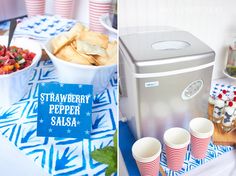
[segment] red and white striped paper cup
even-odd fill
[[[190,126],[191,140],[191,154],[192,154],[194,158],[201,159],[205,158],[209,143],[210,143],[211,136],[212,136],[214,131],[214,127],[213,123],[209,120],[208,119],[199,117],[200,118],[195,118],[191,120],[189,126]]]
[[[141,176],[157,176],[159,172],[160,164],[161,145],[160,141],[154,138],[150,137],[145,137],[138,140],[133,144],[132,149],[132,154],[134,158],[136,161],[138,168],[140,172]]]
[[[73,18],[74,14],[74,10],[75,0],[54,0],[54,8],[55,14],[60,16],[64,18],[71,19]]]
[[[45,0],[25,0],[25,4],[27,12],[28,17],[39,15],[44,15],[45,9]]]
[[[164,137],[165,148],[166,150],[167,164],[168,168],[174,171],[177,171],[181,169],[183,165],[185,157],[187,150],[187,146],[189,145],[190,141],[190,135],[188,131],[182,128],[174,127],[176,128],[171,128],[166,131],[165,130]]]
[[[107,32],[105,28],[104,28],[100,22],[100,17],[104,14],[110,13],[112,5],[111,0],[90,0],[89,3],[89,26],[91,30],[98,32],[105,33]]]

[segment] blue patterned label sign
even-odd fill
[[[89,138],[91,128],[92,120],[91,116],[92,112],[92,103],[93,95],[92,91],[93,87],[89,85],[65,84],[57,83],[42,83],[39,85],[38,100],[38,107],[37,130],[37,135],[40,136],[70,138],[78,138],[82,139],[85,138]]]

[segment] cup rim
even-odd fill
[[[144,137],[142,138],[141,138],[134,143],[132,147],[132,154],[135,160],[139,162],[143,162],[144,163],[153,161],[159,157],[161,153],[162,149],[162,146],[159,140],[155,138],[151,137]],[[157,145],[158,148],[154,155],[149,157],[142,157],[137,155],[135,151],[139,148],[141,147],[139,146],[143,144],[141,143],[148,143],[146,142],[151,142],[154,144],[152,145]]]
[[[103,4],[107,4],[112,2],[112,0],[90,0],[89,3]]]
[[[190,134],[186,129],[178,127],[175,127],[171,128],[165,131],[164,135],[163,139],[164,137],[164,142],[168,147],[176,149],[180,149],[185,147],[189,145],[190,141]],[[183,133],[184,136],[182,136],[186,138],[183,143],[177,144],[170,141],[170,139],[168,139],[168,136],[172,134],[176,134],[176,131],[180,131],[179,132]]]
[[[208,138],[212,136],[214,132],[214,124],[209,119],[201,117],[197,117],[197,118],[192,119],[189,124],[190,131],[191,135],[192,135],[198,138]],[[198,129],[194,128],[194,124],[198,124],[200,123],[204,123],[208,125],[209,125],[209,130],[206,132],[202,132],[198,131],[196,130]]]

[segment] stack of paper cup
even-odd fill
[[[28,17],[39,15],[44,15],[45,7],[45,0],[25,0],[25,3]]]
[[[159,172],[160,163],[161,143],[157,139],[150,137],[144,137],[135,142],[132,147],[132,154],[134,158],[135,159],[141,175],[144,176],[157,176]]]
[[[176,171],[180,170],[182,168],[187,150],[187,147],[190,142],[190,135],[188,131],[182,128],[177,128],[177,127],[175,128],[171,128],[167,130],[164,134],[164,140],[166,151],[167,161],[167,165],[171,170]]]
[[[54,0],[55,5],[54,6],[55,14],[68,19],[72,19],[74,14],[74,10],[75,0]]]
[[[209,120],[205,118],[194,118],[194,119],[190,121],[190,125],[191,141],[191,152],[193,156],[194,157],[198,159],[203,159],[205,156],[207,151],[211,136],[212,136],[214,131],[214,127],[213,123]]]
[[[90,0],[89,3],[89,26],[91,30],[103,33],[106,33],[106,29],[104,28],[100,22],[100,18],[103,14],[110,13],[112,5],[111,2],[111,0]]]

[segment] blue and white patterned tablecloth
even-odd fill
[[[169,176],[175,176],[184,175],[191,170],[196,168],[218,157],[223,154],[232,150],[233,150],[233,147],[227,146],[223,146],[215,145],[211,142],[209,145],[207,153],[207,155],[204,159],[198,160],[200,159],[195,159],[191,154],[191,148],[189,144],[187,152],[183,166],[181,170],[177,172],[171,171],[167,166],[167,162],[165,150],[162,154],[161,159],[161,165],[165,171],[166,175]]]
[[[183,166],[181,170],[176,172],[170,170],[167,166],[167,162],[165,150],[162,152],[161,157],[160,164],[163,168],[167,176],[175,176],[184,175],[190,171],[190,170],[195,169],[204,164],[220,156],[221,155],[234,149],[235,148],[230,146],[226,146],[214,145],[211,141],[208,148],[207,155],[204,159],[200,160],[194,158],[191,154],[191,148],[189,144],[185,160]],[[132,156],[131,148],[133,143],[135,142],[135,140],[128,127],[127,123],[120,122],[119,127],[120,148],[128,171],[132,176],[135,175],[135,176],[139,175],[139,173],[134,160]],[[210,93],[212,97],[217,97],[219,93],[221,93],[222,90],[226,90],[227,92],[226,96],[232,99],[234,96],[234,91],[236,91],[236,87],[235,86],[219,84],[214,84],[211,89],[211,93]]]
[[[206,158],[201,160],[196,159],[192,157],[191,152],[191,148],[189,145],[187,152],[185,160],[183,166],[181,170],[176,172],[170,170],[167,166],[167,162],[165,150],[162,151],[161,157],[160,164],[163,168],[167,176],[173,176],[186,175],[190,170],[195,169],[211,160],[215,159],[221,155],[234,149],[233,147],[227,146],[219,146],[215,145],[211,142],[208,149]],[[134,137],[129,129],[128,124],[120,121],[119,126],[119,133],[120,149],[130,176],[138,176],[139,174],[138,169],[132,156],[131,148],[133,144],[135,141]]]
[[[91,139],[81,141],[75,138],[60,138],[38,137],[36,136],[37,118],[37,95],[39,83],[44,82],[56,81],[57,75],[56,77],[55,69],[50,60],[39,62],[29,83],[29,91],[21,101],[7,108],[0,108],[0,133],[5,137],[19,150],[32,159],[32,161],[41,166],[47,173],[54,175],[92,175],[96,176],[100,175],[104,175],[107,165],[101,164],[93,160],[90,156],[90,152],[97,148],[101,148],[108,145],[113,145],[112,138],[113,140],[113,135],[116,129],[117,109],[117,75],[114,74],[107,89],[102,93],[94,97],[93,103],[92,126]]]

